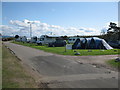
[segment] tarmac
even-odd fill
[[[43,84],[45,84],[50,88],[118,88],[118,72],[104,67],[99,67],[99,68],[94,65],[87,63],[79,63],[79,60],[80,56],[75,58],[77,58],[79,59],[73,60],[74,58],[73,58],[70,56],[68,56],[69,58],[66,58],[66,56],[58,55],[50,53],[45,52],[41,50],[39,50],[32,48],[20,45],[15,44],[8,42],[4,42],[4,43],[21,61],[22,62],[30,67],[42,77],[37,80],[39,81]],[[93,56],[89,59],[91,60],[93,57],[93,59],[97,58],[97,56]],[[81,60],[83,57],[83,61],[85,59],[84,56],[81,56]],[[71,57],[73,59],[70,59],[70,57]],[[112,57],[115,58],[116,56]],[[99,55],[98,57],[100,57]]]

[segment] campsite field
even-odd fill
[[[18,44],[21,45],[27,46],[38,49],[48,52],[54,53],[62,55],[73,55],[77,52],[81,53],[80,54],[80,56],[96,55],[117,55],[119,50],[120,50],[120,49],[105,50],[96,49],[98,50],[92,49],[93,50],[84,49],[70,50],[66,50],[66,53],[65,51],[65,47],[53,47],[43,46],[39,46],[35,44],[26,43],[13,41],[12,43]]]

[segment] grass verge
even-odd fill
[[[111,66],[116,68],[120,68],[120,62],[115,62],[115,59],[114,59],[107,61],[107,64],[111,65]]]
[[[10,49],[9,51],[3,44],[2,51],[2,65],[3,63],[2,67],[3,65],[2,70],[2,88],[35,88],[37,87],[37,83],[36,85],[34,78],[30,76],[28,72],[25,71],[25,70],[20,63],[20,62],[14,55],[10,53]]]
[[[0,41],[0,89],[2,89],[2,41]]]
[[[80,56],[97,55],[117,55],[119,50],[120,50],[120,49],[116,49],[106,50],[95,49],[97,50],[93,49],[90,51],[87,49],[82,49],[70,50],[66,50],[66,53],[65,51],[65,47],[54,47],[42,46],[38,46],[35,44],[25,43],[21,42],[17,42],[13,41],[12,43],[13,43],[26,46],[38,49],[48,52],[59,54],[64,55],[73,55],[77,52],[73,52],[76,51],[80,53]]]

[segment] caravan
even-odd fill
[[[71,44],[75,42],[78,38],[81,38],[79,37],[71,37],[68,39],[68,43]]]
[[[28,37],[24,36],[22,37],[21,38],[22,43],[23,42],[27,42],[27,38]]]
[[[27,42],[27,37],[25,36],[20,36],[20,37],[16,39],[16,41],[23,42]]]
[[[61,36],[49,35],[41,35],[41,36],[37,41],[36,43],[39,45],[42,45],[51,43],[57,41],[55,40]]]
[[[30,43],[36,43],[37,39],[37,37],[35,36],[33,37],[31,37]]]

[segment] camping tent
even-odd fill
[[[91,37],[93,38],[78,38],[75,42],[72,47],[72,49],[114,49],[103,39],[102,39],[95,37]]]
[[[77,38],[77,39],[72,46],[72,49],[82,49],[83,44],[82,41],[86,40],[83,38]]]

